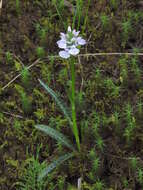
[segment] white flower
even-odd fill
[[[75,47],[76,48],[72,48],[67,52],[72,55],[77,55],[79,53],[79,49]]]
[[[65,49],[66,47],[66,41],[64,40],[59,40],[58,42],[57,40],[58,47],[62,49]]]
[[[74,29],[72,33],[73,33],[73,35],[77,37],[79,35],[80,31],[75,32],[77,31]]]
[[[68,26],[68,32],[71,32],[72,31],[70,26]]]
[[[86,43],[86,42],[83,38],[79,36],[80,31],[72,30],[70,26],[69,26],[66,34],[61,32],[60,34],[60,38],[61,38],[58,42],[57,40],[57,44],[60,49],[64,49],[63,50],[59,52],[59,56],[65,59],[68,59],[71,55],[75,56],[79,54],[80,50],[79,51],[79,46],[85,45]]]
[[[80,37],[77,37],[77,43],[80,45],[85,45],[86,43],[86,41]]]
[[[60,57],[65,58],[66,59],[70,57],[70,55],[68,51],[60,51],[59,53]]]

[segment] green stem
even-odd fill
[[[86,7],[86,12],[85,16],[84,21],[82,32],[82,35],[84,33],[87,23],[88,16],[89,8],[91,0],[88,0],[87,9]]]
[[[56,3],[54,2],[56,1],[53,1],[55,8],[60,19],[63,24],[64,28],[66,29],[67,28],[65,23],[64,23],[62,15],[60,13]]]
[[[79,30],[81,18],[82,7],[83,3],[82,0],[76,0],[76,10],[74,14],[72,25],[72,29],[76,28],[75,27],[76,18],[77,20],[78,18],[77,28],[75,29]]]
[[[76,117],[75,102],[75,70],[74,59],[71,59],[71,65],[70,63],[71,68],[71,72],[72,88],[72,92],[71,96],[72,96],[71,100],[72,116],[73,125],[72,128],[75,138],[78,149],[80,152],[80,146],[79,133],[77,125]]]

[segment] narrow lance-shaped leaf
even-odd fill
[[[70,116],[65,106],[66,105],[63,105],[61,101],[56,94],[49,86],[45,84],[39,79],[38,79],[40,83],[44,88],[53,98],[64,114],[68,120],[70,124],[71,125],[72,125],[72,121]]]
[[[60,143],[64,145],[74,151],[75,151],[75,150],[72,144],[68,138],[67,140],[67,136],[66,138],[63,134],[56,130],[46,125],[37,125],[35,126],[38,130],[42,131],[51,137],[56,140]]]
[[[74,156],[74,154],[72,153],[67,153],[69,154],[65,154],[65,155],[60,157],[56,160],[55,160],[46,168],[42,170],[38,177],[38,180],[40,180],[44,177],[48,175],[49,171],[50,172],[58,166],[60,165],[65,161]]]

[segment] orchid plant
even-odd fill
[[[74,57],[78,55],[80,51],[80,46],[82,46],[86,44],[86,42],[83,38],[79,36],[80,31],[72,30],[70,26],[69,25],[67,32],[68,33],[60,33],[60,38],[61,38],[57,43],[58,47],[63,50],[59,51],[59,56],[64,59],[68,59],[69,58],[70,71],[71,77],[71,95],[70,99],[71,105],[71,114],[69,114],[66,107],[59,98],[53,90],[39,79],[39,81],[42,86],[53,98],[67,119],[72,130],[73,134],[75,138],[77,148],[75,148],[68,138],[58,131],[46,125],[37,125],[35,126],[38,130],[42,131],[59,142],[60,143],[65,146],[72,150],[72,153],[65,154],[65,155],[60,157],[56,160],[54,161],[45,169],[43,171],[39,176],[39,180],[45,176],[56,167],[68,159],[74,156],[76,151],[80,152],[81,150],[80,145],[79,130],[77,124],[76,110],[75,99],[75,61]]]

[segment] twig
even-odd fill
[[[3,87],[2,86],[2,90],[4,90],[12,83],[18,78],[21,76],[21,73],[16,76],[8,83]]]
[[[16,76],[9,82],[3,87],[2,86],[2,90],[4,90],[12,83],[18,78],[21,76],[21,73]],[[41,59],[37,59],[37,60],[27,67],[28,70],[34,66],[41,61],[39,60]]]
[[[22,118],[20,119],[24,118],[20,115],[14,114],[7,112],[3,111],[2,113],[8,115],[13,116],[11,117]]]
[[[110,56],[115,55],[124,55],[135,56],[135,55],[139,56],[143,56],[143,53],[133,53],[125,52],[127,53],[118,52],[114,52],[108,53],[102,52],[100,53],[93,53],[81,54],[77,55],[80,57],[84,57],[88,56],[86,57],[91,56],[107,56],[112,55]]]
[[[2,12],[2,0],[0,0],[0,16]]]
[[[0,9],[3,9],[2,8],[2,0],[0,2]],[[0,10],[0,11],[1,11],[2,10]]]
[[[19,57],[14,54],[13,53],[14,58],[21,64],[23,68],[25,67],[23,63]]]

